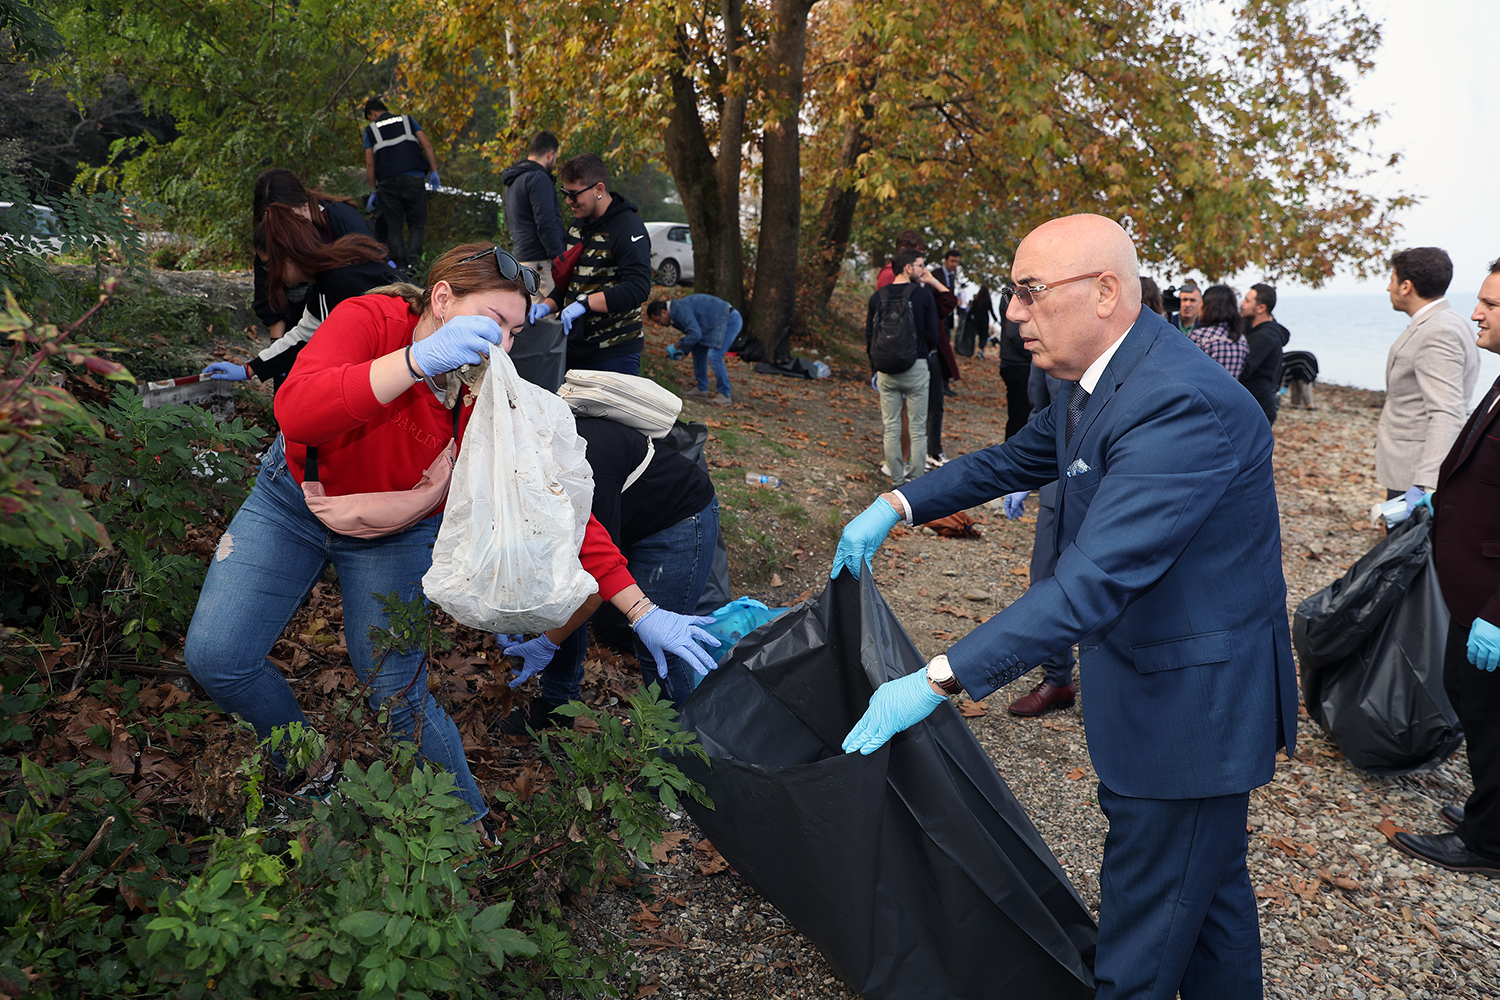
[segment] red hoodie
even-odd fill
[[[452,414],[424,383],[418,383],[388,404],[378,402],[369,382],[372,361],[409,345],[418,320],[403,298],[384,295],[366,295],[348,299],[336,306],[301,353],[274,401],[275,415],[285,439],[288,469],[301,483],[308,445],[317,446],[319,478],[330,497],[365,492],[403,491],[412,488],[453,436]],[[594,576],[606,601],[635,582],[626,568],[626,560],[597,521],[590,517],[580,557],[585,569]],[[473,407],[461,407],[458,436],[461,443]]]

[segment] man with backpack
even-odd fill
[[[899,250],[892,261],[893,280],[870,297],[865,336],[875,384],[880,394],[885,459],[892,481],[897,487],[921,475],[925,468],[924,448],[931,376],[925,360],[939,340],[938,308],[933,293],[920,283],[925,270],[922,252],[910,247]],[[909,462],[903,459],[901,440],[901,416],[905,405],[913,453]]]
[[[381,98],[372,97],[365,103],[364,112],[367,123],[363,136],[367,182],[373,190],[366,208],[376,212],[385,224],[384,238],[395,265],[410,276],[420,264],[427,214],[427,192],[439,190],[440,180],[435,154],[426,134],[414,118],[406,115],[392,115]],[[409,231],[403,239],[403,226]]]

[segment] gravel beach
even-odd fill
[[[1295,757],[1280,761],[1275,780],[1251,795],[1250,871],[1260,904],[1267,997],[1406,998],[1500,996],[1500,882],[1443,871],[1407,859],[1386,842],[1392,831],[1439,832],[1438,807],[1462,803],[1470,784],[1462,752],[1430,774],[1388,780],[1359,773],[1304,713]],[[837,979],[813,946],[735,875],[684,816],[642,880],[649,894],[607,893],[576,901],[573,917],[583,939],[626,941],[643,981],[637,995],[666,997],[845,998],[855,995]],[[721,429],[750,428],[792,447],[715,463],[735,467],[759,460],[783,479],[782,495],[801,495],[810,509],[829,507],[829,527],[752,596],[783,605],[822,585],[836,527],[881,492],[876,399],[853,371],[821,384],[753,375],[748,365],[735,364],[736,408],[715,414]],[[1373,442],[1382,393],[1319,385],[1317,410],[1283,410],[1276,426],[1276,469],[1289,614],[1302,599],[1325,586],[1380,537],[1368,521],[1368,507],[1385,496],[1373,475]],[[1023,593],[1034,528],[1031,505],[1016,523],[985,507],[972,511],[983,537],[948,540],[921,529],[891,538],[874,568],[883,593],[924,655],[933,655]],[[1080,706],[1032,720],[1011,717],[1005,707],[1040,679],[1030,674],[984,700],[985,713],[968,722],[1087,903],[1097,913],[1099,872],[1106,824],[1097,807]],[[992,362],[966,358],[959,396],[948,401],[946,450],[951,457],[999,440],[1004,419],[1003,390]],[[819,446],[840,435],[844,448],[797,446],[809,431]]]

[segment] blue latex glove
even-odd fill
[[[1471,627],[1467,647],[1467,654],[1469,661],[1482,670],[1493,672],[1500,663],[1500,628],[1482,618],[1475,618]]]
[[[858,752],[867,755],[878,749],[896,734],[925,719],[945,698],[932,690],[925,669],[882,684],[872,695],[866,712],[843,741],[842,748],[846,753]]]
[[[378,193],[372,192],[367,199],[366,208],[366,212],[375,212],[378,206]]]
[[[713,647],[719,647],[722,642],[699,626],[714,624],[715,620],[712,616],[699,617],[682,615],[657,606],[638,619],[632,627],[651,653],[656,663],[659,677],[667,677],[666,653],[672,653],[686,661],[702,676],[718,666],[698,643],[705,643]]]
[[[485,360],[492,346],[500,344],[503,339],[503,330],[492,318],[480,316],[462,315],[453,318],[428,337],[412,344],[411,357],[420,371],[430,376],[454,370],[465,364],[478,365]]]
[[[872,374],[870,381],[870,385],[873,390],[878,390],[878,374]]]
[[[586,305],[575,301],[564,308],[560,316],[566,335],[571,335],[572,323],[588,311]]]
[[[517,688],[546,667],[560,648],[543,634],[529,641],[507,644],[503,651],[506,657],[517,656],[523,658],[523,666],[518,675],[507,684],[511,688]]]
[[[246,380],[250,377],[250,372],[247,366],[223,361],[217,361],[209,364],[201,374],[209,374],[213,380],[241,381]]]
[[[1430,514],[1434,513],[1431,503],[1431,495],[1419,487],[1413,486],[1406,491],[1403,498],[1406,504],[1406,510],[1409,517],[1418,507],[1425,507]]]
[[[434,192],[438,191],[441,186],[440,176],[438,172],[434,170],[429,173],[427,177],[427,190]]]
[[[1002,497],[1005,515],[1009,519],[1014,520],[1024,515],[1024,504],[1030,493],[1024,491],[1007,494]]]
[[[492,633],[497,645],[503,648],[524,641],[524,634]]]
[[[534,324],[551,313],[551,307],[549,303],[545,302],[532,303],[528,311],[528,323]]]
[[[829,578],[836,578],[841,569],[848,568],[857,580],[864,565],[869,562],[890,531],[902,519],[891,504],[880,497],[845,526],[837,546]]]
[[[685,356],[685,352],[680,349],[674,344],[666,347],[666,356],[670,359],[675,361]]]

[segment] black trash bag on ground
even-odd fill
[[[756,364],[754,369],[757,373],[778,375],[797,378],[815,379],[816,376],[806,362],[800,358],[793,357],[785,361],[763,361]],[[743,352],[740,357],[745,358]]]
[[[743,638],[723,667],[711,673],[683,708],[683,725],[697,733],[712,762],[679,757],[683,771],[706,786],[715,808],[686,803],[693,818],[736,871],[818,946],[839,977],[869,1000],[935,998],[1090,997],[1097,927],[1047,847],[955,709],[948,703],[868,757],[841,752],[840,743],[866,708],[874,683],[924,668],[924,661],[868,578],[858,582],[845,572],[820,595]]]
[[[564,381],[567,365],[567,339],[560,321],[555,318],[543,318],[537,322],[526,324],[515,337],[509,356],[518,374],[527,381],[555,393]]]
[[[1423,512],[1396,527],[1337,583],[1303,602],[1296,614],[1294,632],[1300,658],[1304,699],[1310,715],[1337,741],[1351,765],[1377,777],[1402,775],[1433,769],[1459,748],[1464,735],[1443,687],[1443,664],[1450,617],[1432,564],[1429,515]],[[1360,594],[1376,609],[1386,606],[1383,616],[1355,613]],[[1319,659],[1317,653],[1336,652],[1353,637],[1354,648],[1338,658]],[[1302,647],[1314,650],[1311,666]]]

